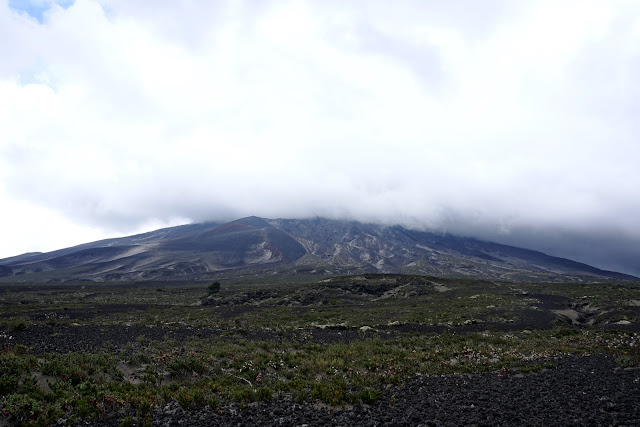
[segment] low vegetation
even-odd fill
[[[610,352],[623,367],[640,365],[640,338],[638,334],[640,289],[637,284],[533,284],[466,281],[398,275],[375,275],[337,278],[313,284],[275,285],[156,284],[145,286],[130,284],[6,285],[0,288],[3,304],[0,314],[0,412],[8,422],[46,426],[63,420],[67,423],[119,414],[123,425],[152,424],[153,409],[176,401],[185,411],[207,406],[215,410],[283,398],[300,403],[320,402],[332,406],[375,403],[384,391],[417,375],[443,375],[489,373],[502,376],[525,375],[559,365],[564,356]],[[75,350],[63,346],[74,335]],[[96,330],[105,334],[104,341],[96,341]]]

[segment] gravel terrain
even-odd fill
[[[412,426],[423,425],[529,425],[534,426],[601,425],[640,426],[640,368],[620,368],[610,356],[600,354],[588,356],[569,356],[556,360],[557,368],[533,374],[493,373],[478,375],[424,376],[414,378],[402,387],[389,386],[374,405],[357,405],[334,408],[310,402],[300,405],[289,395],[276,396],[270,403],[253,403],[241,408],[234,404],[215,411],[207,408],[186,412],[175,402],[154,411],[153,426],[195,426],[218,425],[228,426],[259,425],[271,426],[376,425]],[[12,332],[16,344],[28,345],[34,353],[102,350],[107,342],[112,350],[122,351],[124,346],[142,335],[150,339],[174,338],[178,343],[190,337],[219,336],[222,331],[208,328],[187,328],[172,330],[159,327],[126,326],[88,327],[33,325],[23,331]],[[359,336],[357,331],[325,329],[299,336],[295,333],[283,336],[269,331],[247,332],[249,339],[311,339],[317,342],[330,342],[355,339]],[[121,411],[103,419],[91,421],[86,425],[119,426],[127,414]]]
[[[494,426],[498,425],[547,426],[599,426],[603,425],[632,426],[640,425],[640,369],[620,369],[609,356],[593,355],[585,357],[570,357],[558,360],[558,368],[528,375],[501,375],[496,374],[417,377],[404,386],[389,388],[375,405],[358,405],[342,408],[330,408],[311,403],[300,405],[286,398],[275,399],[269,404],[253,404],[241,409],[236,406],[222,408],[218,413],[207,408],[185,413],[176,403],[154,411],[153,424],[160,426],[206,426],[210,425],[233,426],[251,425],[270,426],[341,426],[348,425],[371,426],[454,426],[463,425]],[[107,420],[95,421],[95,425],[112,426],[119,425],[124,413]]]

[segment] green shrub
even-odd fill
[[[130,364],[134,366],[139,366],[143,364],[148,364],[152,362],[152,361],[151,357],[144,353],[139,351],[136,351],[130,358],[128,362]]]
[[[24,317],[16,317],[9,319],[6,323],[7,328],[11,331],[21,331],[26,329],[29,323],[28,319]]]
[[[211,395],[207,400],[207,406],[213,410],[218,410],[221,406],[221,404],[219,398],[215,395]]]
[[[220,291],[221,285],[219,282],[213,282],[207,287],[207,291],[208,295],[215,294],[213,293],[217,293]]]
[[[198,388],[192,389],[187,387],[183,387],[178,390],[175,396],[176,400],[181,407],[185,410],[189,410],[197,408],[203,406],[206,402],[205,394],[203,390]]]
[[[17,392],[19,381],[19,376],[14,374],[4,373],[0,373],[0,396],[9,394]]]
[[[175,376],[186,375],[190,375],[193,373],[202,374],[208,371],[207,366],[201,361],[194,357],[188,357],[186,358],[180,358],[175,360],[167,365],[167,369],[171,375]]]
[[[346,399],[346,382],[343,378],[339,377],[329,381],[323,381],[315,384],[312,389],[311,394],[312,398],[320,400],[331,405],[337,405],[345,403]]]
[[[366,388],[360,392],[360,398],[364,404],[373,404],[379,399],[381,392],[380,390],[374,389],[368,387]]]
[[[255,394],[256,400],[261,401],[268,401],[272,400],[272,390],[268,387],[262,387],[258,389],[257,389]]]
[[[253,401],[255,396],[254,391],[251,387],[247,386],[232,386],[229,391],[229,395],[231,399],[239,403],[248,403]]]
[[[6,352],[0,352],[0,396],[18,392],[20,380],[24,376],[29,374],[37,365],[37,361],[35,357],[31,355],[20,355],[10,351]]]
[[[59,405],[50,405],[46,402],[23,394],[14,394],[5,399],[2,404],[3,414],[18,425],[51,425],[64,414]]]

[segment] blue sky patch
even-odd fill
[[[44,14],[55,4],[57,4],[65,9],[71,6],[75,0],[9,0],[9,7],[19,12],[23,12],[36,19],[41,25],[44,21]]]

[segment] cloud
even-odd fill
[[[15,11],[19,12],[25,16],[35,19],[41,24],[45,21],[47,15],[51,9],[63,8],[65,9],[73,4],[74,0],[9,0],[8,5]]]
[[[638,6],[628,2],[571,1],[501,2],[396,2],[345,3],[341,2],[154,2],[154,8],[123,0],[78,0],[72,3],[36,2],[42,13],[6,1],[0,5],[0,156],[3,201],[22,200],[14,208],[28,213],[41,208],[56,215],[80,236],[77,226],[107,234],[125,233],[160,224],[255,215],[278,217],[321,215],[440,228],[572,254],[558,238],[549,246],[525,230],[551,230],[576,242],[589,236],[597,241],[625,238],[625,248],[640,241],[640,173],[635,162],[640,156],[637,121],[640,30]],[[603,256],[600,266],[619,265]]]

